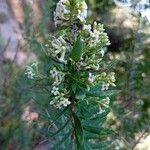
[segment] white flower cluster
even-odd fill
[[[108,108],[110,103],[110,98],[108,97],[105,98],[100,101],[99,110],[98,114],[99,113],[100,114],[104,112],[106,107],[107,108]]]
[[[88,8],[86,3],[84,2],[86,1],[82,1],[79,3],[77,3],[79,9],[78,10],[77,18],[82,22],[85,23],[83,22],[87,22],[85,20],[87,17],[87,10]]]
[[[89,69],[98,70],[100,69],[100,65],[102,60],[102,58],[104,55],[104,48],[101,47],[111,44],[110,43],[107,35],[104,31],[103,25],[99,23],[98,25],[95,21],[92,28],[92,25],[90,24],[86,25],[83,25],[82,31],[81,31],[85,38],[83,39],[86,46],[85,45],[86,49],[83,51],[83,55],[82,58],[78,63],[79,70],[80,68]],[[93,76],[95,75],[90,73],[89,78],[89,80],[94,82],[94,78],[95,79],[98,78]],[[108,85],[105,85],[104,88],[108,89]],[[98,50],[93,50],[96,49]],[[92,74],[92,79],[91,77]]]
[[[108,108],[110,103],[110,99],[111,98],[107,97],[101,101],[103,106],[106,108]]]
[[[36,62],[32,63],[30,66],[26,66],[26,72],[25,73],[29,79],[33,79],[37,76],[38,68],[38,62]]]
[[[101,60],[97,59],[91,59],[90,56],[88,61],[85,60],[87,59],[83,60],[81,58],[81,61],[77,63],[77,64],[79,68],[80,69],[82,70],[84,68],[89,69],[88,81],[92,84],[94,85],[95,83],[100,81],[102,83],[102,87],[101,90],[104,91],[109,89],[109,86],[114,86],[114,87],[116,86],[114,82],[116,81],[115,77],[115,73],[114,72],[108,73],[108,74],[104,72],[100,74],[98,72],[98,75],[96,71],[99,71],[100,67],[99,64]],[[91,69],[95,70],[95,72],[90,72],[90,68]]]
[[[114,82],[116,81],[115,78],[115,73],[113,72],[109,73],[111,74],[106,74],[105,72],[100,75],[99,75],[89,72],[89,74],[88,81],[93,84],[97,81],[102,81],[102,84],[101,91],[104,91],[109,89],[109,86],[114,86],[115,87],[116,86]]]
[[[90,69],[99,70],[100,65],[99,65],[102,59],[98,58],[100,59],[97,59],[95,54],[94,53],[91,57],[87,56],[85,56],[84,60],[82,57],[81,59],[78,63],[77,61],[77,65],[79,69]]]
[[[90,83],[93,83],[95,80],[95,76],[91,73],[89,71],[89,75],[88,79]]]
[[[104,91],[104,90],[108,90],[110,85],[115,87],[116,86],[114,82],[116,81],[115,77],[115,73],[113,72],[112,72],[109,74],[107,75],[105,72],[101,75],[104,77],[102,78],[106,80],[105,81],[102,85],[102,86],[101,90]]]
[[[55,26],[64,24],[66,23],[71,19],[75,20],[78,19],[82,22],[85,22],[85,20],[87,16],[87,6],[84,0],[79,0],[81,1],[75,0],[60,0],[57,4],[56,9],[54,13],[54,18]],[[71,6],[71,5],[73,2],[70,1],[74,1],[74,6]]]
[[[69,48],[66,42],[63,37],[64,36],[60,36],[56,39],[55,37],[52,41],[50,39],[49,41],[51,46],[50,47],[49,51],[51,56],[55,58],[56,59],[61,62],[66,63],[65,56],[65,55],[69,50]],[[45,45],[48,46],[50,45]]]
[[[90,57],[86,57],[85,59],[82,58],[77,64],[77,65],[80,70],[84,69],[82,70],[86,69],[89,70],[89,71],[88,81],[93,84],[100,81],[102,83],[102,87],[101,89],[102,91],[107,90],[108,90],[110,85],[115,87],[116,86],[114,82],[116,81],[115,77],[115,73],[114,72],[108,73],[108,74],[104,72],[99,74],[100,73],[96,73],[99,71],[100,67],[100,65],[99,65],[101,61],[101,59],[98,59],[94,56]],[[93,72],[90,71],[91,70],[93,70]]]
[[[60,0],[57,4],[56,9],[54,13],[54,18],[55,26],[60,25],[58,24],[62,24],[62,22],[69,19],[69,15],[70,11],[68,7],[69,1],[70,0]]]
[[[100,65],[99,67],[99,65],[102,59],[101,58],[97,58],[97,57],[94,53],[91,57],[87,56],[85,58],[86,67],[84,68],[89,69],[99,70]]]
[[[101,90],[104,91],[104,90],[108,90],[110,85],[109,83],[103,83],[102,86]]]
[[[66,98],[67,91],[65,90],[67,89],[61,89],[61,91],[59,90],[59,86],[62,82],[63,80],[64,82],[64,73],[63,73],[59,71],[54,67],[51,71],[50,69],[50,74],[53,81],[51,93],[54,95],[54,99],[50,102],[50,105],[52,105],[58,108],[61,108],[63,106],[65,107],[71,104],[71,103],[68,98]]]
[[[67,27],[66,30],[62,30],[60,37],[58,34],[58,38],[54,37],[50,40],[48,46],[50,54],[53,58],[67,66],[66,64],[71,61],[71,65],[75,65],[78,70],[84,73],[88,71],[88,75],[83,80],[87,82],[90,86],[96,83],[102,83],[101,91],[108,90],[110,85],[115,87],[115,80],[114,73],[107,74],[105,73],[98,73],[100,70],[100,64],[102,64],[102,59],[104,55],[104,51],[103,47],[110,44],[107,34],[104,31],[103,25],[94,21],[94,25],[86,24],[85,20],[87,16],[87,6],[84,0],[60,0],[57,4],[56,9],[54,13],[54,17],[55,25],[69,25],[70,28]],[[69,100],[69,89],[66,90],[62,85],[65,81],[64,72],[58,71],[55,67],[50,71],[51,77],[53,80],[52,88],[51,92],[54,97],[50,104],[58,108],[65,107],[71,104]],[[80,35],[81,37],[81,42],[84,46],[80,60],[76,61],[70,58],[70,53],[73,48],[75,40]],[[84,27],[79,29],[76,25],[77,21],[81,22]],[[77,31],[72,35],[72,31],[73,27],[77,27]],[[107,97],[104,102],[108,101]],[[70,34],[71,35],[67,35],[67,33]]]
[[[88,35],[89,39],[88,38],[88,43],[89,47],[92,47],[90,48],[98,46],[102,44],[106,45],[110,45],[110,42],[108,38],[107,33],[103,32],[105,31],[102,24],[98,23],[97,25],[97,22],[94,22],[93,26],[93,30],[91,24],[85,25],[84,24],[83,29]],[[101,51],[102,57],[104,56],[104,51]]]

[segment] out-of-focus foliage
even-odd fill
[[[118,72],[118,84],[122,90],[122,94],[118,96],[118,105],[116,101],[113,106],[114,108],[114,115],[116,116],[116,120],[119,120],[115,123],[119,122],[118,129],[119,134],[120,132],[120,139],[123,137],[126,141],[124,146],[126,149],[130,149],[131,147],[133,150],[140,141],[140,138],[144,138],[145,134],[147,136],[149,132],[149,123],[150,125],[149,118],[149,109],[150,105],[149,100],[149,87],[148,80],[149,80],[148,76],[149,72],[148,67],[149,69],[149,64],[148,60],[150,55],[148,50],[149,46],[149,42],[147,41],[147,37],[149,34],[149,22],[148,24],[141,21],[139,29],[136,33],[135,40],[136,45],[132,49],[127,52],[121,52],[121,54],[115,54],[115,57],[112,59],[118,59],[119,63],[119,67],[115,69]],[[145,27],[144,31],[143,29],[143,24]],[[113,120],[110,119],[110,124]],[[121,84],[119,84],[120,81]]]
[[[37,122],[34,125],[34,119],[36,120],[38,113],[37,107],[37,103],[34,102],[33,98],[33,94],[29,93],[34,90],[30,85],[24,74],[26,69],[24,68],[25,64],[22,66],[17,66],[16,61],[18,56],[17,55],[19,51],[17,49],[15,56],[10,60],[4,59],[3,52],[5,52],[11,40],[3,41],[3,37],[1,37],[0,44],[0,150],[12,149],[13,150],[30,150],[35,147],[39,143],[45,139],[41,133],[39,133],[39,128],[44,126],[42,121]],[[33,52],[37,55],[40,56],[42,52],[42,48],[38,41],[41,40],[40,36],[46,34],[46,24],[50,18],[52,3],[50,0],[45,3],[43,7],[44,11],[44,16],[33,29],[33,11],[31,7],[30,3],[24,3],[25,21],[23,28],[24,35],[26,42],[26,46],[22,47],[22,51],[26,52],[27,58],[36,58]],[[32,60],[27,59],[25,63]],[[4,20],[3,15],[1,18]],[[44,97],[41,99],[44,100]]]
[[[136,2],[138,3],[134,3],[134,7],[131,4],[131,8],[135,8],[134,9],[124,8],[119,5],[102,14],[103,15],[97,13],[97,15],[93,14],[97,17],[99,16],[101,21],[107,26],[108,26],[108,30],[107,30],[110,35],[111,45],[108,50],[108,54],[110,58],[119,61],[115,68],[118,76],[117,81],[120,90],[121,88],[123,93],[118,96],[118,101],[114,102],[112,107],[113,111],[108,118],[108,123],[116,129],[117,128],[118,133],[119,137],[119,141],[117,141],[118,145],[124,149],[135,149],[140,142],[141,139],[149,135],[149,115],[150,117],[149,110],[150,106],[149,99],[149,92],[148,92],[150,88],[149,83],[149,59],[150,55],[149,53],[150,43],[149,38],[150,24],[148,20],[142,19],[140,13],[133,10],[137,8],[140,1]],[[147,7],[144,9],[148,9]]]

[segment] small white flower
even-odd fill
[[[35,74],[30,70],[25,73],[29,79],[34,79],[34,78],[36,74]]]
[[[67,20],[69,19],[65,16],[70,13],[70,12],[67,7],[67,3],[69,3],[69,1],[67,0],[60,0],[57,4],[56,9],[54,13],[54,18],[55,26],[56,26],[62,23],[63,20]]]
[[[102,56],[103,58],[105,53],[103,49],[102,48],[100,52]]]
[[[105,98],[100,101],[99,111],[100,109],[102,113],[104,108],[105,111],[105,108],[108,108],[110,103],[110,98],[108,97]],[[103,109],[102,110],[102,108],[103,108]]]
[[[54,86],[58,86],[61,82],[57,80],[55,80],[52,85]]]
[[[54,101],[50,101],[50,105],[54,105],[55,101],[53,100]]]
[[[54,48],[57,50],[59,50],[59,51],[55,51],[56,54],[60,52],[60,47],[61,46],[55,43],[58,41],[54,40],[51,42],[51,44],[53,47]]]
[[[91,31],[89,32],[90,36],[89,45],[91,47],[95,47],[96,45],[101,43],[102,41],[104,44],[104,41],[106,45],[109,45],[110,43],[108,37],[106,33],[104,33],[104,29],[102,24],[97,24],[97,22],[94,22],[93,27],[93,31]],[[104,53],[102,50],[102,58],[104,54]]]
[[[82,22],[83,22],[85,18],[82,14],[80,10],[78,10],[78,14],[77,18]]]
[[[103,72],[101,75],[104,77],[106,77],[107,76],[106,72]]]
[[[65,53],[66,53],[64,49],[63,52],[61,54],[60,58],[57,59],[61,62],[67,63],[66,62],[68,61],[66,60],[65,59]],[[63,47],[62,48],[63,50]]]
[[[101,90],[104,91],[104,90],[108,90],[110,84],[108,83],[103,83],[102,86]]]
[[[101,114],[106,111],[104,109],[103,110],[101,106],[99,106],[99,112],[96,114]]]
[[[67,23],[67,20],[68,22],[70,18],[69,17],[70,15],[68,14],[72,13],[72,11],[69,6],[70,6],[70,4],[69,0],[60,0],[57,4],[56,9],[54,13],[54,18],[55,26],[60,25],[66,23]],[[87,16],[87,6],[85,2],[86,1],[78,1],[75,7],[76,7],[75,10],[76,8],[78,13],[73,15],[76,17],[74,19],[76,20],[77,17],[81,22],[85,22],[85,20]]]
[[[51,55],[61,62],[62,62],[66,63],[67,61],[66,59],[65,61],[65,56],[68,51],[68,47],[65,40],[64,40],[63,36],[59,36],[57,39],[53,39],[50,43],[51,43],[52,49],[50,51]]]
[[[85,20],[87,16],[87,8],[88,8],[86,3],[84,2],[86,1],[82,1],[80,4],[80,8],[79,8],[77,17],[81,22],[85,22]]]
[[[56,96],[57,95],[59,95],[59,90],[58,92],[59,88],[55,86],[52,88],[52,89],[51,93]]]
[[[100,66],[98,63],[95,68],[97,70],[99,70]]]
[[[77,61],[77,65],[80,70],[81,68],[86,66],[87,65],[86,62],[85,62],[81,59],[78,63]]]
[[[54,78],[58,75],[58,70],[57,72],[56,67],[54,67],[51,71],[50,69],[50,73],[53,79]]]
[[[61,104],[60,102],[56,104],[55,107],[59,109],[61,109],[62,102]]]
[[[33,64],[30,66],[26,66],[26,72],[25,73],[29,79],[34,79],[36,75],[35,70],[32,68],[35,66],[32,66]],[[37,66],[36,65],[36,67],[37,67]]]
[[[116,87],[116,84],[112,83],[109,83],[114,87]]]
[[[58,71],[54,66],[52,70],[50,70],[50,73],[53,79],[53,84],[51,85],[56,86],[58,86],[60,83],[61,85],[61,83],[64,79],[65,74],[64,73],[59,71]]]
[[[111,72],[111,77],[110,78],[112,82],[115,82],[116,81],[115,77],[115,73],[113,72]]]
[[[92,28],[91,25],[92,24],[87,24],[89,25],[84,25],[83,28],[83,30],[86,30],[90,32]]]
[[[64,45],[66,44],[66,42],[62,36],[61,36],[58,38],[60,42]]]
[[[89,79],[88,77],[89,82],[93,83],[95,79],[95,76],[91,74],[93,73],[89,73]]]
[[[61,102],[64,107],[65,107],[71,104],[71,102],[66,98],[64,98],[62,102]]]
[[[110,103],[110,99],[111,98],[107,97],[101,101],[103,101],[103,107],[104,105],[107,109],[108,108]]]

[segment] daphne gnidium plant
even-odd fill
[[[115,76],[114,72],[111,72],[110,65],[105,63],[104,59],[105,51],[105,47],[110,44],[107,34],[106,34],[102,24],[95,22],[89,25],[86,21],[88,7],[84,0],[61,0],[57,3],[54,15],[54,21],[57,31],[53,35],[49,35],[46,43],[43,47],[49,60],[50,64],[48,67],[48,73],[43,71],[41,74],[38,68],[41,63],[34,63],[26,67],[26,73],[28,78],[38,82],[42,80],[46,80],[47,84],[44,84],[44,88],[48,91],[49,98],[45,101],[49,102],[48,106],[59,113],[50,121],[49,130],[49,136],[54,143],[52,144],[50,149],[61,149],[70,150],[72,149],[85,150],[102,148],[102,146],[109,146],[102,143],[105,136],[113,132],[111,129],[102,127],[110,110],[110,98],[117,90],[109,90],[113,87],[115,87]],[[49,113],[55,113],[54,111]]]

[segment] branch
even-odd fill
[[[0,53],[0,55],[4,55],[2,54],[6,51],[9,44],[11,40],[11,38],[9,37],[6,44],[4,48]]]
[[[144,138],[144,139],[150,134],[147,134],[145,133],[148,131],[144,131],[142,134],[133,145],[131,149],[131,150],[135,150],[134,149],[139,142],[140,144],[141,139]],[[146,136],[144,135],[146,134]]]

